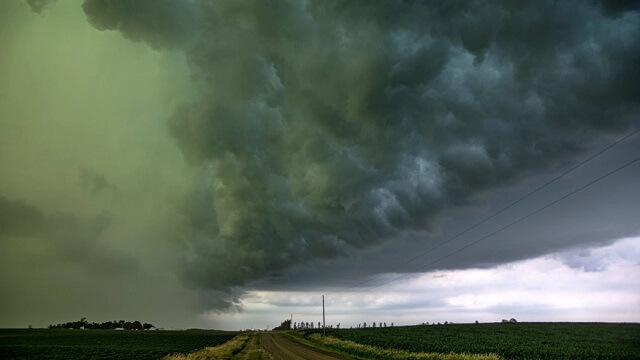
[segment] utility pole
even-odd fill
[[[323,335],[326,335],[325,316],[325,308],[324,299],[324,295],[322,295],[323,312]]]
[[[290,330],[294,329],[293,328],[293,324],[292,319],[293,315],[291,312],[290,319]]]

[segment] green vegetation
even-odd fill
[[[416,353],[462,354],[495,354],[508,359],[640,359],[640,324],[567,323],[508,323],[506,324],[468,324],[437,326],[424,326],[338,330],[327,330],[326,334],[339,339],[384,349],[393,349]],[[389,358],[382,354],[378,356],[360,354],[356,349],[348,350],[349,346],[335,345],[336,350],[340,348],[353,356],[364,358]],[[305,338],[317,343],[318,330],[307,330],[302,332]]]
[[[89,323],[84,316],[78,321],[54,325],[53,324],[49,325],[49,329],[82,329],[80,328],[89,329],[113,329],[120,328],[128,330],[147,330],[155,327],[154,325],[147,323],[142,323],[138,321],[131,322],[122,320],[116,321],[117,320],[100,323],[93,322]]]
[[[58,329],[52,330],[0,329],[0,359],[7,359],[158,359],[169,354],[190,352],[206,347],[212,347],[223,343],[234,337],[237,333],[229,332],[197,330],[191,331],[126,331],[104,330],[72,330]]]
[[[340,354],[346,355],[360,359],[410,360],[501,360],[500,356],[493,354],[481,354],[449,353],[444,354],[438,353],[413,352],[389,348],[383,348],[362,344],[347,340],[342,340],[332,336],[324,336],[318,333],[307,335],[308,340],[307,344]]]
[[[273,328],[274,331],[281,330],[290,330],[291,328],[291,321],[292,320],[288,319],[284,321],[283,321],[280,326]]]
[[[220,360],[229,359],[238,354],[244,349],[250,337],[248,334],[242,334],[224,343],[214,347],[208,347],[192,353],[186,354],[174,354],[164,357],[163,360]],[[255,340],[255,336],[251,337]]]

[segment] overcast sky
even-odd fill
[[[136,319],[167,328],[203,327],[233,329],[276,325],[293,314],[295,321],[321,321],[321,294],[327,295],[328,323],[354,326],[363,321],[396,323],[497,321],[513,317],[527,321],[640,321],[640,131],[640,26],[640,8],[623,2],[579,1],[498,2],[297,1],[101,0],[7,0],[0,7],[0,327],[42,326],[86,317],[91,321]],[[491,215],[527,196],[495,217]]]

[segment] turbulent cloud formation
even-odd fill
[[[28,4],[33,12],[40,13],[50,6],[56,2],[56,0],[26,0]]]
[[[13,245],[13,241],[27,241],[30,246],[23,246],[24,251],[32,253],[31,260],[35,262],[50,263],[74,263],[87,271],[96,271],[115,270],[125,272],[134,268],[136,264],[134,259],[127,255],[102,246],[95,240],[101,236],[110,225],[111,221],[109,215],[103,214],[84,219],[71,214],[60,213],[47,215],[40,209],[30,204],[0,196],[0,238],[4,241],[3,246]]]
[[[184,46],[193,31],[194,14],[189,6],[185,6],[184,1],[162,0],[138,0],[134,1],[122,0],[86,0],[82,7],[92,25],[101,30],[118,30],[128,39],[134,41],[145,41],[155,48]]]
[[[636,254],[640,249],[640,238],[627,238],[609,246],[587,250],[603,268],[596,272],[576,267],[561,258],[581,257],[584,250],[562,252],[561,256],[545,256],[502,265],[492,269],[474,269],[442,270],[420,274],[412,278],[392,283],[386,288],[371,289],[356,296],[343,297],[338,294],[326,296],[326,323],[335,325],[340,322],[342,328],[355,327],[363,322],[381,321],[398,325],[411,325],[452,321],[456,323],[489,322],[498,322],[502,319],[514,317],[519,321],[589,321],[608,321],[631,322],[640,319],[640,294],[635,290],[640,284],[637,274],[640,269]],[[261,327],[267,324],[279,324],[283,314],[292,313],[294,321],[322,321],[321,301],[315,292],[298,292],[294,288],[286,291],[251,291],[243,300],[248,310],[223,321],[223,326],[231,327],[239,323]],[[210,318],[217,318],[216,314],[210,314]]]
[[[446,206],[462,204],[477,191],[506,183],[523,172],[580,150],[599,132],[626,130],[638,114],[640,73],[640,14],[634,9],[612,7],[598,2],[544,1],[523,4],[506,1],[474,2],[194,1],[85,1],[83,8],[91,24],[100,30],[117,29],[132,41],[144,40],[156,49],[176,44],[188,34],[194,41],[185,49],[198,93],[196,101],[183,106],[169,119],[169,129],[187,160],[200,171],[202,180],[184,204],[190,230],[186,235],[185,278],[194,286],[216,290],[227,289],[315,259],[343,257],[352,251],[396,237],[406,231],[429,229],[431,217]]]
[[[21,235],[39,232],[43,225],[44,221],[44,216],[40,210],[35,207],[20,201],[12,200],[6,198],[0,195],[0,234],[5,235]]]
[[[109,190],[113,192],[117,192],[117,187],[109,182],[106,178],[104,174],[99,173],[93,170],[85,168],[81,168],[80,171],[79,176],[84,188],[93,194]]]

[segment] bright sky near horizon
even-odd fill
[[[509,1],[439,2],[120,0],[11,0],[0,2],[0,318],[0,327],[43,326],[87,317],[89,321],[138,320],[167,328],[201,327],[230,329],[271,327],[293,315],[295,321],[321,321],[321,295],[326,295],[327,322],[349,327],[359,323],[488,322],[514,317],[521,321],[640,321],[640,131],[640,47],[640,10],[636,5],[603,1],[542,1],[516,5]],[[583,161],[581,165],[530,196],[526,196]]]

